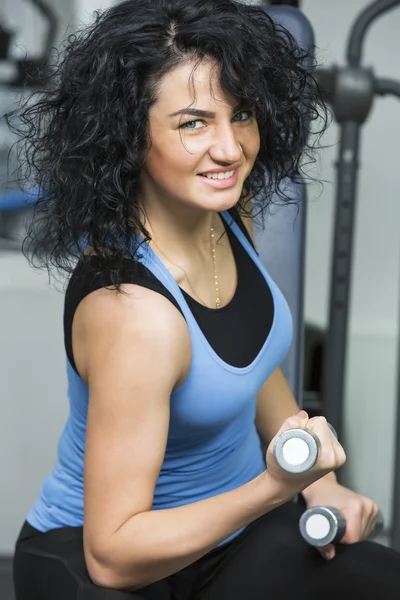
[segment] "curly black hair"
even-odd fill
[[[248,107],[252,107],[259,126],[261,145],[254,167],[247,180],[236,208],[245,212],[249,194],[256,208],[262,213],[270,203],[279,200],[288,201],[282,183],[298,175],[306,161],[313,161],[315,132],[310,136],[313,123],[326,121],[326,110],[312,74],[314,65],[313,49],[301,49],[287,30],[275,22],[261,6],[248,5],[232,0],[125,0],[102,12],[96,12],[94,22],[68,38],[56,66],[43,89],[32,93],[17,114],[19,125],[10,125],[22,141],[20,160],[26,180],[39,189],[39,196],[34,205],[22,251],[33,266],[70,273],[83,255],[84,241],[89,241],[96,254],[105,258],[111,245],[114,259],[132,253],[133,232],[140,232],[148,241],[150,237],[142,222],[137,196],[139,177],[149,145],[149,109],[157,98],[158,83],[162,77],[187,59],[212,59],[220,68],[220,84],[223,90]],[[114,277],[117,288],[120,283],[117,269]]]

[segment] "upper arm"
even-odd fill
[[[155,486],[164,457],[169,425],[169,405],[171,392],[184,376],[190,355],[190,340],[183,317],[165,297],[148,289],[133,285],[125,285],[122,294],[109,290],[100,290],[87,296],[78,307],[73,324],[74,355],[78,369],[88,384],[89,390],[84,475],[84,533],[85,551],[88,563],[101,555],[109,537],[134,515],[151,509]]]

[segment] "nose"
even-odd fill
[[[222,125],[216,129],[214,138],[209,150],[210,157],[216,162],[233,163],[239,161],[242,155],[242,148],[237,137],[237,132],[235,132],[230,124]]]

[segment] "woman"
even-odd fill
[[[360,541],[371,532],[378,513],[375,503],[338,485],[333,471],[344,463],[345,455],[323,418],[311,419],[297,405],[279,368],[292,340],[289,307],[261,263],[239,215],[244,215],[250,232],[249,202],[264,212],[273,192],[285,200],[281,182],[299,171],[306,146],[305,117],[313,122],[324,112],[302,56],[289,35],[270,20],[262,9],[226,0],[128,0],[109,9],[78,37],[70,39],[55,82],[21,117],[26,126],[27,163],[33,167],[43,196],[38,200],[24,251],[32,261],[69,273],[64,322],[71,413],[60,439],[58,460],[27,517],[16,546],[14,573],[17,600],[142,598],[187,600],[294,598],[378,597],[398,597],[400,558],[394,551]],[[297,533],[301,507],[290,500],[301,491],[307,505],[329,504],[340,508],[348,519],[344,547],[309,548]],[[317,465],[304,476],[287,475],[280,470],[271,451],[277,433],[291,427],[307,427],[319,435],[323,447]],[[267,471],[259,439],[267,446]]]

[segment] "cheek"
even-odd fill
[[[198,156],[185,148],[178,135],[178,140],[174,139],[166,139],[163,144],[157,144],[157,146],[152,146],[147,157],[146,164],[147,170],[153,179],[160,182],[165,182],[172,181],[176,187],[176,177],[195,173],[198,160]]]
[[[255,159],[260,149],[260,137],[258,127],[253,130],[249,134],[246,139],[245,148],[246,146],[246,152],[249,158]]]

